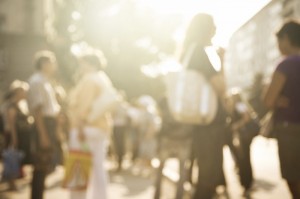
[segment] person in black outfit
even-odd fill
[[[244,188],[244,196],[250,195],[253,182],[253,174],[251,162],[250,149],[253,138],[258,135],[259,127],[259,120],[249,104],[243,100],[239,92],[235,92],[231,94],[230,102],[230,120],[228,130],[226,133],[226,142],[231,152],[237,168],[241,184]]]
[[[57,97],[52,82],[57,69],[56,59],[54,54],[49,51],[39,51],[35,57],[35,62],[36,72],[30,77],[29,82],[30,87],[28,91],[27,98],[30,112],[34,118],[34,130],[33,143],[35,150],[33,154],[33,166],[34,168],[31,186],[31,199],[43,199],[44,197],[45,183],[47,175],[54,170],[56,163],[55,157],[57,157],[59,142],[57,135],[57,119],[60,112],[61,108],[56,97]]]
[[[29,121],[29,116],[27,111],[26,103],[20,103],[25,102],[26,94],[28,88],[28,84],[19,80],[15,80],[11,85],[9,89],[9,97],[7,100],[7,105],[5,113],[6,117],[6,129],[5,133],[6,141],[6,147],[15,149],[22,152],[24,156],[22,159],[21,165],[27,164],[31,163],[30,156],[30,141],[32,130],[32,126]],[[10,189],[17,189],[13,179],[9,179],[10,181]],[[22,177],[22,172],[20,172],[19,177]]]
[[[206,126],[196,125],[193,140],[194,152],[198,165],[198,180],[195,192],[194,199],[211,199],[215,194],[217,186],[225,183],[223,169],[223,155],[224,135],[224,131],[226,120],[226,113],[223,107],[225,94],[225,83],[222,71],[213,66],[206,51],[206,47],[211,46],[211,40],[215,34],[216,29],[213,18],[209,15],[201,13],[195,16],[192,20],[186,34],[186,37],[181,57],[183,59],[186,55],[191,47],[194,46],[194,50],[192,56],[188,65],[188,69],[197,71],[203,75],[211,84],[218,96],[219,102],[218,112],[216,117],[212,123]]]

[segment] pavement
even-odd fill
[[[279,163],[277,155],[277,146],[275,140],[268,140],[261,137],[256,137],[252,145],[252,161],[255,179],[254,191],[248,199],[291,199],[289,193],[284,181],[281,179]],[[152,199],[154,194],[154,188],[153,183],[155,179],[155,173],[153,171],[145,175],[138,174],[127,168],[125,171],[119,172],[110,171],[110,182],[108,190],[109,198],[107,199]],[[243,199],[242,193],[243,191],[241,187],[237,176],[234,171],[234,165],[229,150],[225,147],[224,152],[225,159],[224,166],[228,188],[228,194],[230,199]],[[51,174],[47,179],[47,190],[45,195],[45,199],[67,199],[69,198],[67,190],[61,188],[60,184],[64,172],[62,168],[58,168],[55,173]],[[170,159],[167,163],[166,169],[164,171],[166,178],[164,181],[162,191],[162,199],[173,199],[175,191],[174,181],[178,178],[178,163],[176,159]],[[30,188],[29,190],[31,167],[26,167],[26,173],[28,174],[26,178],[18,182],[18,186],[21,188],[18,192],[6,192],[7,186],[4,182],[0,184],[0,199],[29,199]],[[111,164],[108,163],[107,169],[111,170]],[[189,194],[187,194],[186,199],[190,199]]]

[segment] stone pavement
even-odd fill
[[[278,159],[277,154],[276,140],[267,140],[257,136],[252,146],[252,160],[255,179],[255,190],[250,199],[289,199],[291,198],[286,187],[285,182],[281,179]],[[155,177],[155,173],[150,174],[149,177],[143,177],[140,175],[134,175],[128,170],[118,173],[110,172],[109,199],[152,199],[154,194],[154,189],[153,184]],[[228,184],[228,192],[231,199],[243,199],[242,194],[242,190],[237,177],[234,171],[234,165],[230,153],[226,147],[224,151],[225,157],[224,167]],[[47,186],[46,199],[68,199],[68,192],[65,190],[60,188],[60,184],[64,169],[60,168],[47,179]],[[172,159],[167,162],[167,167],[164,172],[167,176],[169,180],[164,180],[163,187],[163,195],[162,199],[174,199],[175,187],[171,180],[176,180],[178,175],[177,170],[177,159]],[[0,199],[29,199],[29,188],[30,176],[18,183],[23,189],[16,193],[3,192],[6,188],[6,184],[0,184]],[[26,172],[30,174],[30,168],[26,168]]]

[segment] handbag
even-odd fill
[[[167,97],[169,108],[175,120],[182,123],[191,124],[209,125],[215,118],[217,114],[218,106],[218,100],[217,95],[215,91],[204,75],[199,72],[192,70],[186,69],[189,63],[195,49],[197,45],[192,45],[183,60],[182,65],[182,69],[178,72],[169,73],[165,77],[165,81],[167,92]]]
[[[209,83],[208,83],[203,75],[195,71],[189,70],[184,70],[177,73],[170,74],[166,77],[167,79],[167,89],[168,103],[172,114],[175,120],[182,123],[192,124],[209,125],[215,118],[217,113],[218,107],[218,101],[217,96],[214,90]]]
[[[260,128],[259,134],[264,137],[269,138],[275,138],[274,126],[273,115],[274,115],[273,111],[270,111],[261,119],[260,124],[261,127]]]
[[[4,180],[12,180],[17,178],[21,175],[20,171],[21,166],[21,162],[24,156],[25,155],[21,152],[17,150],[12,148],[9,148],[4,150],[2,155],[3,159],[3,164],[4,168],[3,172],[3,176],[2,176]]]
[[[90,152],[81,151],[75,150],[71,150],[67,156],[65,160],[65,166],[64,164],[65,170],[65,174],[63,182],[63,187],[72,190],[86,190],[89,182],[90,171],[92,166],[92,156]]]

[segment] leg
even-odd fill
[[[177,186],[176,199],[182,199],[184,194],[184,183],[186,182],[187,176],[187,171],[185,167],[185,162],[187,162],[183,159],[179,159],[179,164],[180,174],[180,178],[178,182],[177,181]]]
[[[31,199],[43,199],[43,195],[45,187],[45,183],[46,173],[45,171],[41,171],[41,170],[34,169],[32,181],[31,187],[32,185],[31,194]]]
[[[288,180],[287,184],[288,182],[288,186],[293,198],[294,199],[300,199],[300,182],[289,182]]]
[[[133,163],[138,157],[139,153],[139,140],[140,142],[139,134],[137,128],[134,128],[132,134],[132,144],[133,148],[132,149],[132,159]]]
[[[250,188],[251,188],[253,181],[253,175],[251,161],[250,151],[251,141],[247,140],[245,140],[241,142],[241,143],[243,150],[243,157],[240,157],[240,167],[239,172],[242,186],[245,188],[245,192],[246,191]]]
[[[192,185],[193,183],[193,172],[195,160],[196,156],[195,158],[195,151],[192,149],[194,148],[192,145],[191,149],[190,162],[191,162],[190,165],[188,175],[188,180]],[[193,146],[193,143],[192,144]]]
[[[157,176],[155,186],[155,192],[154,199],[159,199],[161,194],[161,187],[163,175],[163,170],[165,163],[165,159],[161,159],[160,165],[157,171]]]
[[[196,186],[196,191],[193,199],[209,199],[213,198],[214,194],[215,194],[216,188],[222,180],[223,172],[223,145],[222,138],[221,134],[222,128],[218,127],[211,127],[207,128],[199,128],[198,132],[195,133],[195,140],[197,140],[196,154],[197,158],[198,166],[198,182]]]
[[[107,174],[104,165],[106,153],[106,140],[102,139],[96,141],[91,144],[91,148],[93,156],[93,162],[90,179],[89,186],[87,192],[87,199],[106,199],[107,197]]]
[[[125,140],[124,139],[125,136],[124,136],[126,132],[124,127],[115,127],[114,132],[114,144],[117,157],[118,165],[118,169],[120,170],[122,169],[122,165],[125,148],[124,143]]]

